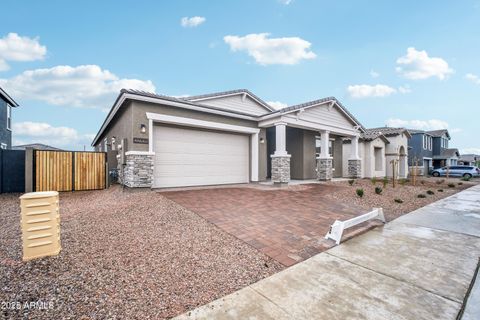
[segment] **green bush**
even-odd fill
[[[427,190],[426,193],[430,195],[433,195],[434,193],[435,192],[431,190]]]
[[[383,181],[383,188],[386,188],[388,184],[389,180],[387,176],[384,177],[382,183]]]
[[[361,198],[362,198],[364,194],[364,190],[363,188],[360,188],[356,189],[356,194]]]
[[[406,179],[400,179],[399,181],[402,186],[406,186],[404,185],[408,182],[407,181]]]
[[[376,177],[372,177],[371,180],[371,182],[374,186],[377,182],[377,178]]]
[[[449,182],[448,187],[453,188],[455,187],[455,184],[454,183],[450,183]]]
[[[403,203],[403,200],[398,198],[396,198],[395,197],[394,202],[402,204],[400,203]]]
[[[443,192],[445,190],[441,189],[436,190],[439,192]]]
[[[426,195],[424,194],[419,194],[418,193],[417,198],[426,198]]]
[[[382,193],[383,189],[381,187],[377,186],[376,188],[375,186],[375,193],[379,195]]]
[[[461,179],[461,180],[466,181],[470,181],[471,180],[471,176],[463,176]]]
[[[355,182],[355,180],[353,179],[349,179],[351,180],[348,180],[349,185],[352,186]]]

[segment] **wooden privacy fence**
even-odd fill
[[[102,189],[106,188],[106,154],[102,152],[83,152],[61,151],[49,151],[35,150],[34,153],[33,177],[34,181],[33,185],[35,191],[69,191],[92,190]]]

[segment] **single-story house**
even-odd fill
[[[12,147],[12,150],[25,150],[28,148],[34,149],[36,150],[55,151],[59,151],[63,150],[52,146],[40,143],[31,143],[33,144],[17,145]]]
[[[480,155],[472,154],[462,154],[458,160],[458,164],[461,165],[472,166],[476,166],[479,161],[480,163]]]
[[[182,98],[178,98],[132,90],[122,89],[92,143],[96,151],[119,152],[118,163],[120,181],[129,187],[149,187],[158,188],[257,182],[271,179],[274,183],[283,184],[293,179],[312,179],[329,180],[333,176],[334,162],[337,176],[360,177],[362,160],[359,151],[359,139],[365,128],[334,96],[276,110],[251,92],[244,89]],[[344,139],[351,139],[350,151],[344,154],[342,144]],[[345,160],[348,165],[346,169],[342,164]]]
[[[406,128],[381,127],[366,129],[360,136],[359,150],[362,160],[362,169],[361,177],[370,178],[374,178],[393,177],[393,161],[395,164],[395,178],[407,178],[408,174],[408,140],[411,136]],[[346,139],[343,146],[344,152],[348,153],[351,147],[349,139]],[[349,165],[344,160],[343,167],[345,168]]]

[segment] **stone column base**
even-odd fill
[[[291,155],[280,156],[276,155],[271,155],[271,179],[274,184],[288,184],[290,180],[290,161]]]
[[[154,154],[150,153],[139,154],[128,154],[128,151],[125,155],[126,164],[123,169],[123,171],[118,174],[123,176],[118,180],[123,184],[128,187],[135,188],[148,187],[148,188],[152,187],[153,181]]]
[[[323,181],[328,181],[332,179],[333,173],[333,159],[331,158],[317,158],[317,179]]]
[[[361,160],[359,159],[349,159],[348,162],[348,177],[353,178],[361,178]]]

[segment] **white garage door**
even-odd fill
[[[159,125],[154,127],[153,144],[155,154],[154,173],[154,187],[170,187],[243,183],[249,183],[249,136],[237,134],[212,131],[207,131],[188,128],[171,127]]]

